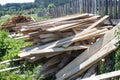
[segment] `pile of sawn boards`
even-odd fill
[[[47,77],[51,76],[55,76],[57,80],[66,80],[64,79],[70,80],[74,80],[80,77],[79,79],[88,77],[95,73],[95,68],[98,66],[95,63],[112,51],[117,48],[113,45],[118,41],[114,41],[114,33],[116,29],[111,25],[105,25],[104,22],[106,20],[110,17],[106,16],[102,17],[98,15],[88,14],[73,14],[75,15],[71,15],[59,18],[51,19],[39,22],[30,23],[23,26],[19,30],[19,32],[23,33],[23,36],[14,38],[17,39],[22,39],[24,38],[26,42],[33,42],[33,45],[31,46],[26,47],[22,48],[22,53],[19,54],[19,57],[22,58],[29,60],[31,62],[33,62],[42,58],[45,58],[42,67],[39,72],[40,75],[43,75]],[[89,70],[85,73],[83,73],[87,70]],[[106,34],[105,35],[105,36],[102,35]],[[82,73],[82,77],[79,76],[81,76]]]

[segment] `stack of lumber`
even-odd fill
[[[28,42],[30,41],[34,43],[32,44],[44,44],[55,41],[68,37],[71,38],[69,37],[73,38],[72,37],[81,35],[85,33],[90,33],[94,31],[100,30],[104,28],[106,28],[107,29],[113,27],[111,26],[105,26],[103,22],[107,17],[108,19],[108,16],[106,16],[103,18],[101,18],[101,17],[97,15],[81,14],[82,15],[76,14],[77,15],[73,15],[59,18],[53,19],[48,20],[34,23],[28,24],[27,25],[22,27],[19,31],[25,35],[21,37],[17,37],[16,39],[20,39],[25,38],[25,41]]]
[[[91,62],[97,59],[98,58],[92,58],[97,56],[95,55],[93,55],[97,52],[98,55],[100,53],[99,50],[104,50],[106,48],[105,43],[102,45],[103,37],[101,42],[100,38],[110,30],[114,27],[111,25],[105,25],[104,22],[110,16],[106,16],[102,17],[98,15],[88,14],[74,14],[76,15],[72,15],[64,17],[47,20],[39,22],[31,23],[21,27],[20,32],[24,34],[24,36],[18,37],[15,39],[20,39],[24,38],[26,42],[33,42],[33,45],[31,46],[26,47],[22,48],[22,54],[21,52],[18,56],[21,58],[26,59],[31,62],[33,62],[42,58],[45,58],[45,60],[40,71],[39,70],[40,75],[44,75],[47,77],[51,75],[54,76],[56,75],[57,80],[63,80],[67,79],[70,80],[74,78],[76,78],[82,74],[75,74],[79,71],[82,73],[92,66],[95,63],[91,63],[90,67],[86,60],[90,58]],[[96,68],[95,65],[92,69],[93,73],[95,72],[94,69]],[[84,68],[85,66],[85,70],[81,70]],[[81,63],[83,66],[80,67]],[[113,47],[110,48],[114,48],[114,45]],[[93,56],[91,59],[92,54]],[[109,45],[107,47],[111,45],[107,44]],[[71,77],[71,78],[68,77],[72,76]],[[99,43],[94,43],[97,42]]]
[[[2,28],[5,29],[9,30],[10,31],[15,30],[12,28],[16,27],[19,27],[24,24],[28,22],[34,22],[35,21],[32,17],[26,16],[25,16],[20,13],[21,14],[16,15],[18,16],[13,16],[12,18],[7,20],[3,25],[2,23]]]
[[[118,76],[120,76],[120,71],[114,71],[112,72],[99,75],[96,75],[97,73],[96,69],[98,66],[99,61],[107,56],[118,47],[114,45],[120,41],[119,36],[116,36],[115,33],[118,33],[120,28],[120,24],[119,24],[114,27],[111,25],[106,25],[105,26],[104,21],[110,17],[106,16],[102,17],[98,15],[90,14],[73,14],[75,15],[71,15],[63,17],[37,22],[25,23],[23,27],[22,24],[19,29],[18,29],[14,27],[15,30],[18,31],[23,34],[23,35],[19,37],[15,37],[15,39],[23,39],[27,42],[32,42],[34,43],[30,46],[25,47],[21,49],[21,53],[18,56],[21,58],[12,60],[13,61],[17,61],[22,60],[22,61],[26,60],[35,63],[33,62],[40,61],[42,58],[42,66],[38,72],[39,72],[39,76],[43,75],[46,77],[53,76],[54,80],[97,80],[106,79]],[[0,72],[15,69],[20,67],[18,66],[19,67],[15,67],[2,70]],[[8,61],[1,62],[0,64],[4,64],[8,62],[11,62],[11,60],[6,60]],[[37,80],[41,80],[43,79],[39,79]]]

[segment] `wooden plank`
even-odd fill
[[[114,18],[117,19],[117,0],[114,0]]]
[[[76,3],[75,2],[77,1],[73,1],[72,4],[72,14],[75,14],[76,12]]]
[[[94,5],[93,1],[95,0],[91,0],[92,4],[91,2],[91,13],[94,14],[94,7],[93,9]]]
[[[90,67],[97,62],[102,58],[109,54],[109,53],[117,48],[115,45],[116,43],[116,39],[113,39],[113,40],[109,42],[98,51],[93,55],[86,60],[80,64],[79,64],[66,73],[65,73],[60,77],[55,80],[62,80],[66,79],[71,80],[73,78],[78,76],[79,75],[80,75]]]
[[[91,0],[88,0],[88,13],[92,13],[90,12],[91,10],[90,11],[91,6]]]
[[[79,0],[76,0],[76,13],[79,13]]]
[[[70,2],[70,14],[72,14],[72,2]]]
[[[101,0],[98,0],[98,14],[101,15]]]
[[[73,27],[68,27],[60,30],[58,31],[62,31],[60,32],[65,31],[71,29],[75,29],[75,28],[79,31],[82,31],[89,26],[93,25],[91,24],[93,23],[80,23],[82,24],[71,26]],[[79,33],[80,33],[81,32],[79,32]]]
[[[61,6],[62,16],[66,16],[64,14],[64,6]]]
[[[94,0],[95,5],[94,6],[94,14],[98,13],[97,12],[97,4],[96,6],[97,2],[98,1]]]
[[[110,12],[110,18],[113,18],[113,11],[112,6],[113,8],[112,2],[113,4],[112,0],[110,0],[110,8],[109,6]]]
[[[47,49],[43,50],[45,49],[40,50],[36,50],[36,51],[29,53],[32,55],[40,54],[47,53],[55,53],[68,51],[77,50],[86,49],[90,46],[88,45],[82,45],[84,46],[81,45],[79,46],[73,46],[66,48],[55,48]]]
[[[78,0],[79,4],[79,12],[82,13],[83,11],[83,7],[82,9],[83,4],[83,0]]]
[[[101,8],[102,16],[104,16],[104,11],[105,13],[104,8],[104,0],[101,0],[101,5],[102,3]]]
[[[89,48],[76,58],[70,63],[60,71],[56,74],[57,79],[58,78],[63,75],[63,74],[67,72],[79,64],[80,64],[91,56],[93,55],[104,46],[112,39],[116,36],[114,34],[116,30],[116,28],[117,30],[120,25],[119,23],[117,26],[112,29],[112,30],[107,33],[100,39],[91,46]]]
[[[86,0],[86,13],[89,13],[88,10],[89,12],[88,8],[89,10],[88,6],[89,2],[88,4],[88,0]]]
[[[82,3],[83,13],[85,13],[85,0],[82,0]]]
[[[108,0],[105,0],[105,14],[108,15]]]
[[[120,19],[120,0],[118,0],[118,19]]]
[[[37,54],[41,55],[39,54],[51,53],[49,54],[62,52],[68,51],[77,50],[85,49],[89,47],[89,45],[84,46],[83,44],[83,46],[81,45],[79,46],[73,46],[66,48],[54,48],[48,49],[36,50],[27,54],[22,53],[18,55],[21,57],[25,57],[35,55],[39,55]]]
[[[108,18],[110,16],[105,16],[103,17],[92,25],[90,26],[86,29],[83,31],[86,31],[93,28]]]
[[[69,13],[70,3],[69,3],[64,6],[65,8],[65,15],[69,15]]]
[[[116,71],[114,71],[106,73],[92,77],[83,79],[77,79],[80,80],[102,80],[111,78],[115,77],[120,76],[120,70]]]

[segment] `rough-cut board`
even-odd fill
[[[63,74],[69,71],[70,70],[75,68],[73,67],[75,67],[79,64],[80,64],[86,60],[91,56],[93,55],[98,51],[104,46],[111,40],[116,36],[114,34],[115,32],[118,28],[120,25],[119,23],[117,26],[116,26],[111,30],[107,33],[100,39],[92,45],[85,51],[71,62],[56,74],[57,79],[58,78],[65,75]]]
[[[68,51],[77,50],[85,49],[89,47],[91,45],[82,45],[84,46],[80,45],[81,46],[73,46],[66,48],[54,48],[46,49],[36,50],[32,52],[31,52],[28,54],[23,54],[25,53],[18,55],[22,57],[22,54],[24,57],[32,55],[36,55],[40,54],[38,55],[43,54],[48,54],[49,53],[50,54],[55,53]]]
[[[115,77],[120,76],[120,70],[116,71],[114,71],[112,72],[106,73],[92,77],[83,79],[76,79],[79,80],[102,80],[111,78]]]

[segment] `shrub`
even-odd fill
[[[25,43],[24,41],[20,40],[16,40],[12,38],[8,37],[9,33],[8,31],[4,30],[0,30],[0,61],[8,60],[11,59],[16,58],[19,52],[20,52],[20,48],[26,46],[31,45],[31,43]],[[24,70],[20,68],[20,69],[13,71],[2,72],[2,74],[0,71],[0,80],[26,80],[24,79],[28,80],[32,80],[33,76],[32,77],[33,73],[33,70],[28,70]],[[13,63],[8,64],[0,65],[0,69],[3,69],[8,68],[13,66],[17,66],[20,64]],[[24,67],[23,68],[24,63],[23,63],[21,64],[20,65],[23,69]],[[33,69],[35,68],[31,66],[32,69]],[[22,71],[25,73],[20,72]],[[28,65],[27,63],[26,65]]]
[[[24,41],[20,40],[16,40],[12,38],[8,37],[8,33],[9,34],[6,30],[0,30],[0,60],[4,60],[11,59],[17,57],[17,55],[20,51],[20,49],[21,47],[29,45],[28,43],[24,43]]]

